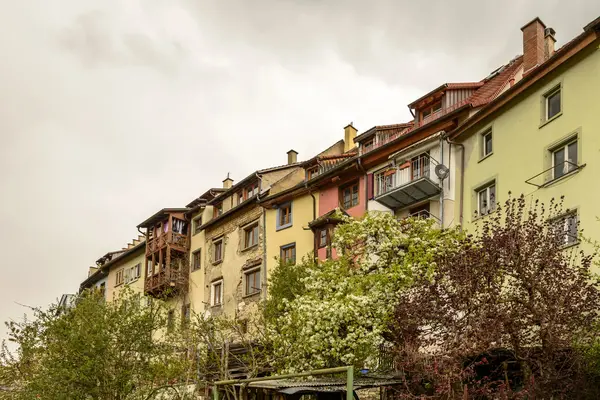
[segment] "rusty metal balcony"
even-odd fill
[[[422,154],[401,165],[387,170],[379,174],[375,178],[375,200],[387,207],[393,209],[400,209],[417,203],[440,194],[442,189],[438,183],[439,179],[434,172],[434,167],[438,163],[427,154]]]

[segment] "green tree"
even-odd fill
[[[170,324],[166,304],[157,300],[149,301],[140,294],[124,291],[122,295],[113,302],[105,302],[97,292],[85,292],[76,299],[72,307],[60,308],[55,305],[43,310],[35,308],[33,320],[7,323],[12,352],[7,344],[3,343],[0,355],[0,385],[12,389],[4,394],[9,399],[29,399],[36,398],[57,400],[96,399],[109,400],[152,399],[168,393],[171,399],[187,399],[187,383],[192,383],[195,375],[192,358],[188,357],[190,344],[179,324]]]
[[[454,251],[462,233],[455,230],[441,230],[433,227],[433,221],[415,219],[399,220],[386,213],[372,213],[359,220],[340,216],[345,221],[335,230],[333,243],[339,257],[316,264],[307,258],[297,266],[279,266],[272,275],[270,283],[270,298],[267,304],[267,329],[272,340],[275,364],[278,370],[288,372],[352,364],[360,368],[377,368],[379,348],[386,343],[387,326],[399,297],[398,293],[411,286],[415,275],[430,274],[435,268],[435,260],[443,254]],[[288,288],[286,282],[292,283]]]

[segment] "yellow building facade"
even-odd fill
[[[558,201],[564,196],[563,207],[565,212],[557,221],[564,224],[566,245],[577,245],[577,222],[586,237],[600,241],[600,211],[598,207],[600,167],[600,122],[598,94],[600,90],[600,41],[597,28],[600,24],[597,20],[596,25],[586,27],[583,34],[563,47],[552,56],[535,66],[528,72],[524,62],[524,77],[485,109],[471,118],[451,135],[452,139],[464,148],[464,169],[457,171],[456,187],[463,200],[456,202],[455,215],[459,216],[466,230],[473,230],[475,224],[507,199],[510,191],[512,198],[524,194],[530,204],[535,198],[548,205],[552,198]],[[542,22],[538,20],[537,31],[546,31]],[[524,46],[525,54],[529,50]]]

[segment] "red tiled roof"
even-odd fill
[[[494,76],[488,79],[468,100],[472,107],[478,107],[488,103],[495,98],[510,79],[514,77],[519,68],[522,64],[523,60],[523,56],[519,56],[505,66]]]
[[[484,82],[456,82],[454,83],[445,83],[434,89],[412,102],[407,106],[412,109],[416,104],[429,97],[445,89],[476,89],[484,85]]]
[[[484,85],[483,81],[479,82],[475,82],[455,83],[446,83],[446,87],[450,89],[461,89],[478,88]]]

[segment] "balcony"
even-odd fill
[[[414,204],[440,194],[442,190],[438,182],[439,180],[434,172],[434,167],[438,163],[427,154],[422,154],[401,165],[387,170],[379,174],[375,178],[375,200],[387,207],[393,209],[400,209]]]
[[[179,250],[185,252],[189,249],[189,240],[188,235],[178,232],[169,230],[166,232],[159,232],[158,236],[150,237],[147,240],[146,254],[150,255],[164,248],[168,245],[175,250]]]
[[[159,297],[160,296],[167,297],[178,292],[185,291],[188,285],[188,281],[189,275],[180,269],[171,267],[172,268],[165,268],[155,273],[151,276],[146,277],[144,284],[144,292],[148,295]]]

